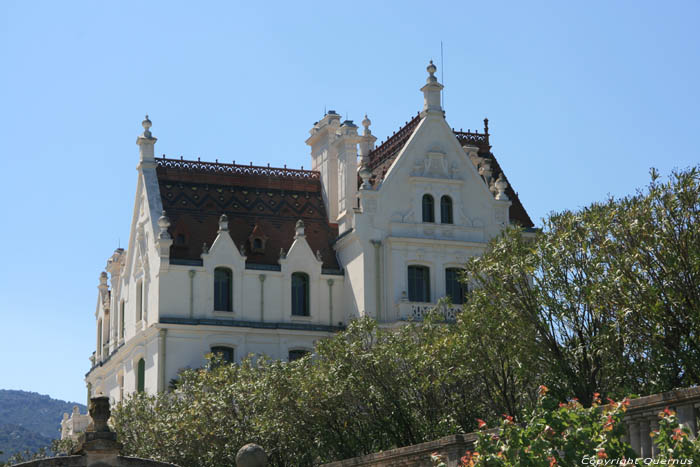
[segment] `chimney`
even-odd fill
[[[338,216],[338,152],[333,144],[337,137],[337,133],[340,127],[340,116],[333,110],[329,110],[323,118],[313,126],[310,132],[310,136],[305,143],[311,147],[312,169],[320,172],[322,188],[322,195],[329,221],[335,222]]]
[[[345,120],[341,126],[334,145],[338,155],[338,219],[344,215],[351,215],[352,209],[355,205],[356,201],[357,185],[357,146],[362,140],[357,131],[357,126],[350,120]]]

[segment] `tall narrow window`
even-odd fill
[[[408,266],[408,279],[409,301],[414,302],[430,302],[430,271],[428,267],[422,266]]]
[[[425,194],[422,199],[422,218],[423,222],[435,222],[434,207],[434,198],[429,194]]]
[[[107,311],[105,311],[104,316],[104,338],[103,338],[105,345],[109,344],[111,340],[111,324],[110,313]]]
[[[97,328],[97,345],[96,354],[100,356],[102,355],[102,336],[103,332],[102,325],[102,318],[98,319]]]
[[[136,321],[138,322],[142,320],[143,316],[143,281],[139,281],[137,284],[136,299]]]
[[[137,364],[137,392],[145,392],[145,361],[142,357]]]
[[[460,275],[463,271],[459,268],[447,268],[445,271],[446,296],[450,298],[453,304],[464,304],[465,296],[468,291],[468,287],[460,281]]]
[[[298,272],[292,274],[292,315],[299,316],[309,316],[309,278],[307,274]]]
[[[441,209],[441,223],[446,224],[453,224],[453,209],[452,200],[449,196],[445,195],[441,197],[440,207]]]
[[[215,269],[214,292],[214,307],[215,311],[232,311],[232,273],[230,269],[221,267]]]
[[[211,353],[217,355],[221,358],[223,362],[228,363],[234,363],[234,350],[232,347],[222,346],[212,346],[211,349]]]
[[[125,309],[125,304],[124,300],[121,300],[120,304],[119,313],[119,338],[122,339],[124,338],[125,330],[125,319],[124,315]]]

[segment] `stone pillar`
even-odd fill
[[[656,442],[656,438],[651,438],[650,436],[651,446],[651,457],[655,457],[658,453],[658,447]],[[659,429],[659,425],[658,418],[655,418],[651,420],[650,425],[650,431],[658,431]]]
[[[695,406],[691,403],[689,404],[677,407],[677,415],[679,423],[686,427],[688,427],[691,432],[693,437],[697,436],[697,430],[695,412]]]
[[[637,455],[641,455],[640,432],[640,424],[638,420],[633,420],[628,423],[629,437],[629,442],[632,448]]]
[[[639,421],[639,426],[640,448],[639,455],[642,457],[651,457],[651,437],[649,436],[650,432],[650,425],[648,419],[643,419]]]

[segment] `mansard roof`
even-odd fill
[[[171,221],[170,232],[174,241],[171,250],[171,258],[177,260],[199,260],[205,242],[209,247],[217,236],[219,216],[228,215],[230,234],[237,247],[245,250],[247,264],[277,266],[281,248],[287,252],[294,240],[296,221],[303,219],[307,241],[314,252],[319,251],[323,260],[323,268],[337,270],[339,266],[332,244],[338,235],[338,225],[329,223],[322,198],[319,172],[313,171],[196,161],[169,159],[156,158],[158,181],[163,207]],[[266,238],[264,249],[254,248],[250,244],[254,228]]]
[[[382,181],[398,155],[412,135],[420,122],[421,118],[420,111],[418,114],[395,132],[386,140],[369,153],[369,168],[372,174],[370,182],[375,186]],[[480,133],[476,131],[453,131],[459,142],[463,146],[474,146],[478,148],[478,155],[491,161],[493,177],[494,181],[502,172],[507,181],[508,180],[491,150],[488,128],[488,119],[484,119],[484,132]],[[519,199],[509,180],[505,193],[512,203],[509,209],[509,217],[511,221],[527,229],[535,226]]]

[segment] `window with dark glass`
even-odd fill
[[[435,222],[434,207],[434,198],[429,194],[425,194],[422,199],[422,218],[423,222]]]
[[[230,269],[226,268],[215,268],[214,293],[214,307],[215,311],[232,311],[232,273]]]
[[[446,296],[449,297],[453,304],[463,304],[468,291],[468,287],[460,281],[460,275],[462,274],[463,270],[459,268],[447,268],[445,272],[446,292]]]
[[[452,200],[449,196],[445,195],[446,196],[442,196],[440,204],[441,216],[441,223],[446,224],[453,224],[453,211]]]
[[[430,271],[428,267],[422,266],[408,266],[408,289],[409,301],[414,302],[430,302]]]
[[[125,328],[125,315],[124,317],[125,309],[125,304],[124,300],[121,300],[120,304],[119,315],[119,339],[124,338]]]
[[[292,274],[292,315],[299,316],[309,316],[309,279],[308,274],[297,272]]]
[[[230,363],[234,363],[234,350],[232,347],[222,346],[215,346],[211,348],[211,353],[217,355],[221,358],[223,362]]]
[[[295,350],[290,350],[288,356],[288,361],[294,361],[299,359],[309,354],[309,350],[297,349],[293,349]]]
[[[143,320],[143,281],[139,281],[137,284],[136,303],[136,322]]]
[[[145,392],[145,361],[142,357],[137,364],[137,392]]]

